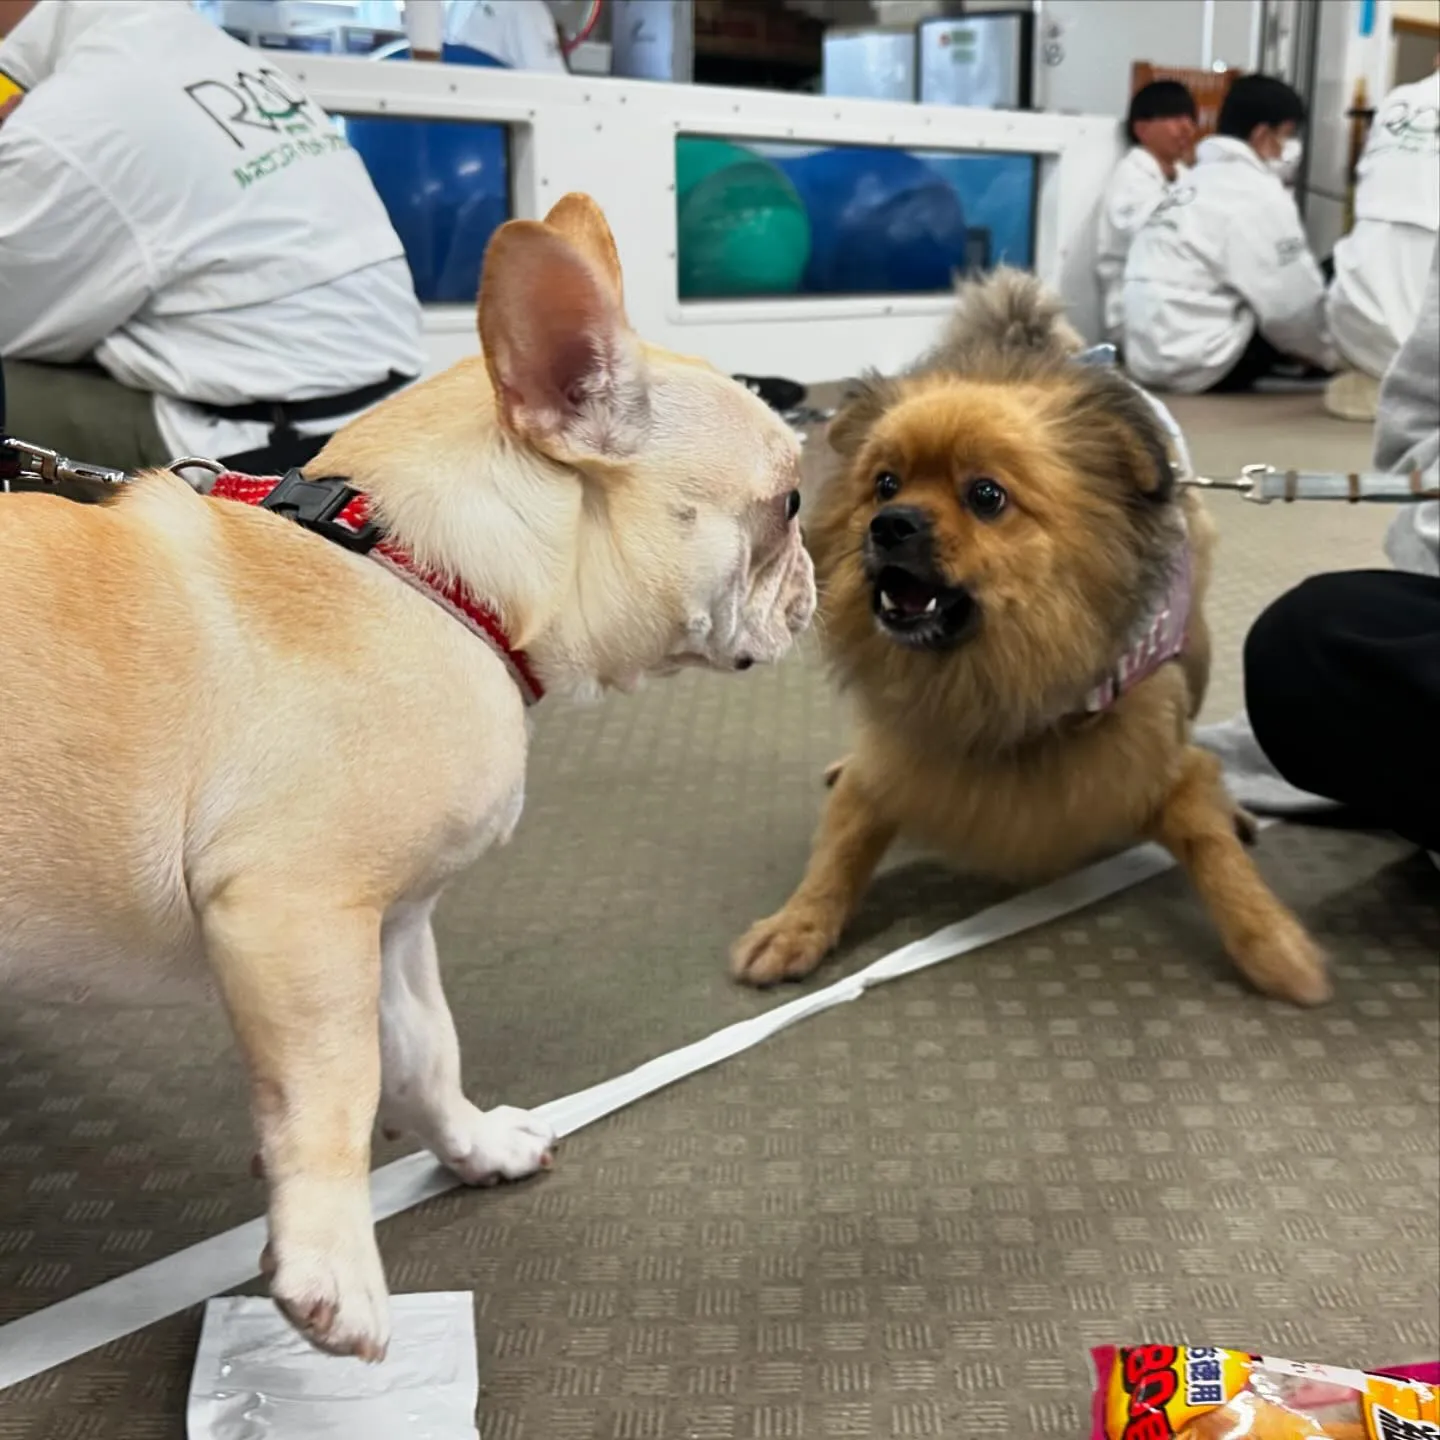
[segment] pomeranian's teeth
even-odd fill
[[[924,608],[923,613],[927,615],[935,613],[938,606],[938,597],[932,596]]]
[[[881,591],[880,596],[880,605],[883,611],[895,612],[899,608],[887,592]]]

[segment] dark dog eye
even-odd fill
[[[785,511],[787,522],[795,519],[801,509],[801,495],[799,489],[793,489],[787,494],[785,502]]]
[[[1008,499],[1007,492],[1000,484],[992,479],[983,477],[971,481],[966,492],[966,504],[977,517],[988,520],[996,517],[1003,511]]]
[[[889,471],[882,471],[877,476],[874,483],[876,497],[883,502],[893,499],[898,493],[901,487],[900,477]]]

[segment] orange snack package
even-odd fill
[[[1097,1376],[1091,1440],[1440,1440],[1440,1364],[1377,1373],[1265,1357],[1228,1349],[1154,1344],[1122,1348],[1104,1347],[1093,1352]]]

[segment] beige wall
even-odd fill
[[[1393,0],[1392,13],[1393,17],[1420,21],[1440,25],[1440,0]]]
[[[1440,38],[1440,0],[1393,0],[1392,19],[1419,21],[1433,27],[1429,34],[1407,29],[1394,30],[1392,78],[1395,84],[1409,83],[1422,79],[1431,72],[1435,63],[1437,42]]]

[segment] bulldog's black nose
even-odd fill
[[[924,532],[928,527],[928,519],[922,511],[913,506],[893,505],[880,510],[872,519],[869,529],[870,539],[877,548],[884,550],[894,549]]]

